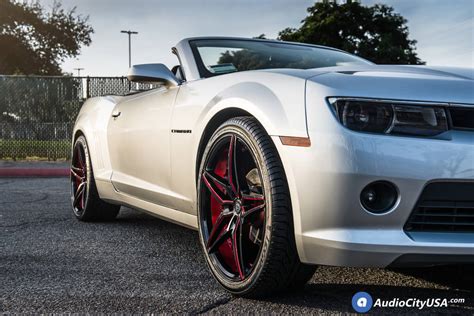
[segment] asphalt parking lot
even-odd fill
[[[352,313],[351,298],[355,292],[364,291],[383,299],[401,298],[464,298],[466,302],[439,309],[425,309],[425,313],[474,314],[474,266],[469,266],[425,268],[398,270],[321,267],[303,291],[261,300],[235,298],[223,291],[209,274],[199,247],[197,232],[124,208],[116,221],[109,223],[81,223],[74,218],[69,208],[68,180],[64,178],[36,179],[0,178],[0,311],[10,313],[58,313],[113,312],[136,313],[167,312],[196,314],[201,313],[326,313]],[[416,309],[373,309],[372,312],[419,313]]]

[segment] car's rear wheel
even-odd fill
[[[309,280],[315,271],[315,267],[303,264],[299,260],[295,245],[292,214],[289,192],[283,168],[277,151],[271,139],[257,121],[250,117],[240,117],[228,120],[216,131],[209,141],[203,155],[198,182],[198,210],[200,239],[208,265],[216,280],[233,294],[255,297],[303,285]]]
[[[87,142],[84,136],[79,136],[74,143],[71,164],[71,174],[70,178],[71,186],[71,203],[74,214],[76,218],[82,221],[100,221],[113,220],[119,212],[120,206],[107,203],[99,198],[95,182],[88,149]]]

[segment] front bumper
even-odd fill
[[[427,258],[435,255],[466,258],[474,260],[474,233],[405,233],[404,227],[426,184],[435,181],[461,181],[474,183],[474,131],[449,131],[448,140],[366,134],[351,131],[341,126],[325,104],[316,106],[307,108],[308,132],[312,144],[309,148],[282,146],[278,138],[274,137],[287,173],[293,207],[295,235],[300,260],[304,263],[347,266],[386,267],[408,255],[425,264],[438,263],[422,260],[424,254]],[[388,214],[376,215],[368,212],[360,205],[360,193],[367,184],[380,180],[389,181],[397,186],[400,196],[398,203]]]

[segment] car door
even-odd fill
[[[169,153],[170,143],[170,123],[174,103],[179,87],[161,88],[141,93],[127,97],[116,105],[112,113],[108,126],[108,143],[112,169],[112,183],[119,192],[135,197],[139,199],[169,207],[173,206],[173,195],[170,191],[170,157]]]

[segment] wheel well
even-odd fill
[[[77,139],[77,138],[81,136],[85,136],[83,132],[81,130],[77,130],[75,134],[74,133],[73,144]]]
[[[206,126],[202,135],[201,138],[198,149],[195,174],[196,176],[196,181],[197,181],[203,153],[209,140],[214,133],[217,129],[221,125],[228,120],[235,117],[244,116],[252,116],[251,114],[241,109],[235,108],[228,108],[219,112],[213,116]]]
[[[71,161],[73,157],[73,152],[75,143],[77,139],[81,136],[83,136],[85,137],[84,133],[80,130],[77,130],[74,135],[73,138],[72,143],[70,149],[70,157]]]

